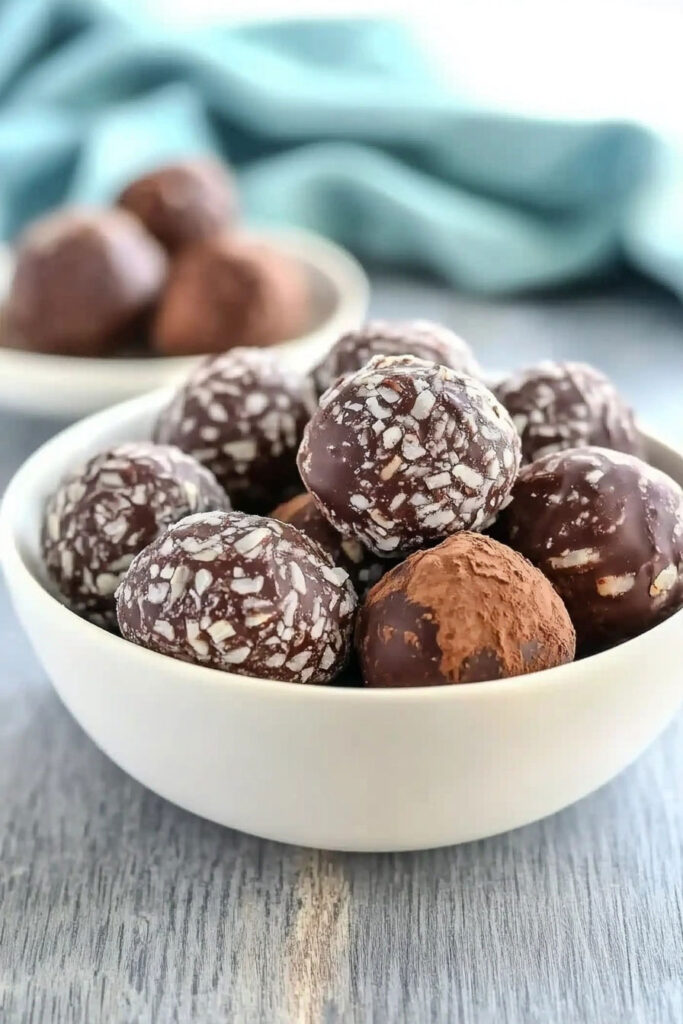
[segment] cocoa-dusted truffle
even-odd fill
[[[334,384],[338,377],[357,371],[374,356],[411,355],[424,360],[434,362],[475,377],[481,377],[481,370],[468,344],[451,330],[440,324],[425,320],[416,320],[405,322],[370,321],[361,328],[349,332],[340,337],[327,354],[312,372],[318,397]]]
[[[45,510],[41,541],[45,565],[65,601],[74,611],[97,624],[112,627],[116,624],[114,592],[134,556],[171,523],[193,512],[229,508],[229,501],[211,473],[177,448],[138,442],[118,445],[89,459],[85,465],[68,475],[48,501]]]
[[[220,235],[195,244],[182,251],[174,261],[159,306],[152,330],[152,341],[157,350],[166,355],[217,353],[236,346],[267,346],[296,336],[304,330],[308,319],[308,283],[303,269],[291,259],[269,246],[243,237]]]
[[[198,158],[168,165],[141,176],[126,187],[117,200],[120,205],[136,216],[169,252],[173,253],[193,242],[199,241],[219,233],[235,220],[238,205],[235,184],[226,167],[217,161],[209,158]]]
[[[132,216],[123,210],[69,210],[50,215],[34,223],[22,236],[18,245],[15,270],[6,305],[6,341],[14,346],[42,352],[69,355],[95,355],[108,352],[118,344],[150,308],[160,291],[166,272],[166,259],[163,250]]]
[[[381,557],[392,557],[409,552],[463,529],[479,529],[494,515],[509,493],[519,465],[519,439],[508,414],[485,386],[473,378],[411,356],[377,357],[355,374],[347,376],[325,394],[305,430],[297,462],[304,482],[324,515],[343,536],[355,538]]]
[[[544,576],[516,552],[486,536],[467,532],[451,537],[431,550],[418,552],[386,574],[370,592],[359,614],[356,630],[356,644],[366,685],[372,687],[426,686],[483,681],[519,675],[563,664],[574,659],[575,633],[563,603]]]
[[[588,364],[576,362],[545,362],[514,373],[496,386],[495,393],[512,417],[521,437],[523,460],[529,462],[550,453],[575,447],[594,445],[635,454],[640,454],[640,445],[632,411],[611,382],[603,373]]]
[[[345,538],[335,530],[319,510],[310,494],[302,492],[279,506],[271,513],[271,517],[281,522],[289,523],[317,542],[330,556],[333,563],[347,570],[357,592],[361,596],[380,579],[390,564],[371,553],[355,538]]]
[[[194,456],[214,473],[237,507],[251,511],[268,512],[278,501],[301,488],[296,463],[296,453],[304,426],[313,411],[315,404],[309,385],[301,376],[285,367],[273,354],[262,350],[235,349],[206,361],[199,366],[160,415],[155,428],[155,440],[176,445]]]
[[[683,491],[671,478],[631,455],[590,447],[548,455],[522,469],[513,491],[513,500],[501,517],[500,527],[511,543],[545,573],[564,600],[576,628],[580,646],[586,651],[636,635],[677,609],[683,601]]]
[[[237,513],[215,512],[190,516],[170,528],[135,559],[117,593],[118,620],[122,634],[133,642],[179,659],[237,673],[291,682],[326,683],[334,677],[346,659],[356,598],[346,571],[333,565],[319,546],[292,526],[264,518]]]

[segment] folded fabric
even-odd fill
[[[100,0],[0,0],[0,236],[10,238],[35,215],[63,201],[107,202],[130,177],[165,160],[213,149],[237,168],[247,218],[301,224],[335,238],[366,259],[428,269],[465,288],[494,292],[540,287],[602,274],[623,258],[683,294],[683,159],[674,146],[642,125],[624,122],[531,118],[479,106],[444,85],[407,30],[395,21],[355,20],[276,22],[174,31],[150,19],[135,18]]]

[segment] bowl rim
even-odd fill
[[[117,651],[139,661],[141,681],[146,678],[146,668],[173,675],[185,683],[230,689],[253,696],[273,696],[288,700],[339,701],[351,704],[373,702],[402,704],[427,701],[494,700],[507,694],[511,697],[525,695],[545,686],[571,685],[588,665],[611,675],[613,666],[625,659],[632,664],[637,644],[641,658],[683,624],[683,608],[640,635],[607,650],[576,661],[526,674],[487,681],[426,686],[374,688],[358,686],[310,685],[239,674],[183,661],[137,645],[82,618],[58,600],[33,573],[21,552],[16,532],[16,522],[28,500],[26,493],[34,481],[45,475],[44,467],[50,465],[52,453],[61,453],[90,430],[108,425],[114,430],[161,406],[174,389],[166,387],[117,404],[80,420],[55,435],[34,451],[12,476],[0,504],[0,559],[10,596],[19,584],[31,592],[32,600],[48,606],[50,613],[59,616],[69,629],[82,630],[88,642],[101,642],[114,659]],[[683,464],[683,454],[653,433],[642,431],[644,437],[663,447]]]
[[[370,289],[368,278],[362,266],[353,254],[332,240],[315,232],[298,226],[254,221],[245,226],[245,231],[250,237],[275,246],[281,245],[284,252],[303,263],[310,262],[335,289],[335,307],[326,319],[309,327],[301,334],[266,347],[275,352],[303,344],[323,330],[331,332],[346,325],[351,310],[367,309]],[[81,375],[88,370],[94,373],[112,372],[120,376],[132,376],[157,367],[159,371],[188,372],[207,352],[197,355],[167,356],[150,353],[137,356],[79,356],[40,352],[0,345],[0,368],[14,372],[69,372]],[[12,252],[8,246],[0,244],[0,256]],[[0,303],[5,298],[0,287]]]

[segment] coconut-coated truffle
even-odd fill
[[[549,455],[522,469],[513,491],[512,501],[501,516],[500,528],[511,544],[542,570],[563,598],[574,623],[581,648],[586,652],[634,636],[679,608],[683,602],[683,490],[670,477],[633,456],[592,446]]]
[[[552,452],[590,445],[613,449],[633,454],[640,454],[640,443],[632,411],[610,380],[600,371],[584,362],[545,362],[514,373],[501,382],[495,389],[496,395],[511,415],[521,437],[523,462],[530,462]]]
[[[183,250],[173,262],[152,327],[152,342],[157,351],[166,355],[187,355],[217,353],[238,346],[266,346],[297,336],[305,329],[309,314],[308,280],[302,267],[272,247],[240,235],[223,234],[199,242]]]
[[[290,682],[329,683],[344,664],[348,651],[356,597],[346,572],[333,564],[318,545],[293,527],[270,519],[233,512],[214,512],[190,516],[171,527],[134,560],[117,593],[118,622],[123,636],[133,642],[179,659],[227,671]]]
[[[43,557],[48,572],[66,603],[79,614],[97,624],[112,628],[116,623],[114,592],[134,556],[171,523],[194,512],[230,508],[228,498],[211,473],[193,459],[174,447],[135,442],[121,444],[92,457],[84,465],[68,475],[46,502],[41,539]]]
[[[518,553],[486,536],[466,532],[448,538],[435,548],[416,553],[387,573],[368,595],[360,611],[356,629],[356,643],[365,683],[369,687],[429,686],[484,681],[514,676],[560,665],[574,659],[575,633],[564,605],[545,577]]]
[[[519,439],[510,417],[490,391],[479,381],[444,367],[408,356],[392,357],[376,356],[359,371],[342,379],[325,394],[306,428],[297,459],[302,479],[323,514],[344,537],[355,538],[380,557],[395,557],[440,540],[460,530],[481,528],[496,512],[509,493],[520,463]]]
[[[379,580],[390,564],[374,555],[355,539],[342,537],[322,514],[309,493],[302,493],[279,505],[270,515],[276,520],[289,523],[317,542],[329,555],[333,563],[345,569],[348,573],[358,594],[362,595]]]
[[[209,158],[197,158],[164,166],[136,179],[125,188],[117,200],[118,204],[136,216],[169,252],[173,253],[193,242],[199,241],[219,233],[235,220],[238,205],[235,184],[227,168],[217,161]]]
[[[142,319],[158,296],[166,274],[166,258],[162,249],[133,216],[122,210],[88,210],[72,209],[49,215],[32,224],[19,240],[14,273],[6,305],[6,340],[14,346],[36,351],[66,355],[98,355],[114,349]]]
[[[434,362],[479,378],[482,372],[468,343],[445,326],[431,321],[421,320],[402,322],[391,322],[376,320],[341,336],[312,372],[317,394],[321,396],[341,376],[357,371],[374,356],[412,355],[423,360]]]
[[[154,432],[155,440],[176,445],[196,458],[210,469],[230,496],[234,506],[242,510],[266,512],[285,497],[302,489],[296,464],[296,454],[304,426],[316,406],[309,382],[279,361],[274,354],[259,349],[235,349],[202,362],[159,416]]]

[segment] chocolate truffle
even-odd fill
[[[10,344],[31,350],[67,355],[94,355],[108,352],[118,344],[150,308],[161,288],[166,272],[166,259],[163,250],[132,216],[123,210],[69,210],[50,215],[34,223],[22,236],[18,245],[15,270],[6,306],[6,331]]]
[[[262,243],[242,237],[219,235],[184,249],[173,262],[153,325],[152,340],[156,350],[165,355],[217,353],[236,346],[267,346],[296,336],[304,330],[308,317],[308,283],[303,269],[285,255]]]
[[[134,556],[171,523],[193,512],[229,508],[229,501],[211,473],[176,448],[140,442],[121,444],[89,459],[83,467],[68,475],[46,504],[41,540],[43,556],[47,570],[67,604],[80,615],[99,625],[114,627],[116,623],[114,592]]]
[[[235,220],[237,211],[237,199],[235,185],[226,167],[217,161],[209,158],[199,158],[165,166],[142,176],[128,185],[118,198],[118,204],[136,216],[169,252],[173,253],[193,242],[200,241],[219,233]]]
[[[346,571],[333,565],[320,547],[294,527],[265,518],[237,513],[214,512],[190,516],[173,526],[135,558],[117,593],[118,620],[123,637],[165,655],[227,671],[290,682],[327,683],[339,672],[347,656],[356,597]]]
[[[486,536],[467,532],[451,537],[431,550],[418,552],[386,574],[370,592],[358,616],[355,641],[367,687],[429,686],[491,680],[528,673],[572,661],[575,650],[575,633],[563,603],[544,576],[516,552]]]
[[[389,566],[386,560],[381,560],[366,549],[355,538],[345,538],[335,530],[319,510],[310,494],[302,493],[277,507],[271,514],[273,519],[291,524],[318,543],[329,555],[333,563],[345,569],[348,573],[358,594],[362,596],[372,586],[378,581]]]
[[[632,411],[611,382],[603,373],[588,364],[576,362],[555,363],[547,361],[536,366],[514,373],[495,388],[495,393],[512,417],[521,437],[523,460],[529,462],[550,453],[575,447],[593,445],[636,454],[640,454],[640,445]]]
[[[261,350],[236,349],[201,363],[161,414],[155,427],[155,440],[176,445],[196,458],[212,471],[238,508],[261,512],[271,509],[277,502],[301,489],[296,463],[296,454],[303,428],[316,406],[308,382],[285,366],[271,353]]]
[[[683,491],[671,478],[631,455],[590,447],[548,455],[523,468],[515,485],[511,502],[502,515],[500,525],[511,543],[545,573],[564,600],[576,628],[580,646],[585,652],[638,634],[677,609],[683,600]]]
[[[393,357],[376,356],[358,372],[340,379],[336,386],[326,392],[304,432],[298,462],[302,478],[323,514],[343,536],[354,538],[382,557],[396,557],[462,530],[481,528],[496,512],[509,493],[520,463],[519,439],[508,414],[482,383],[448,368],[407,356]]]
[[[370,321],[359,329],[343,334],[312,372],[317,393],[319,397],[341,376],[357,371],[374,356],[412,355],[418,358],[443,365],[478,378],[482,372],[468,344],[451,330],[442,325],[427,320],[416,320],[405,322]]]

